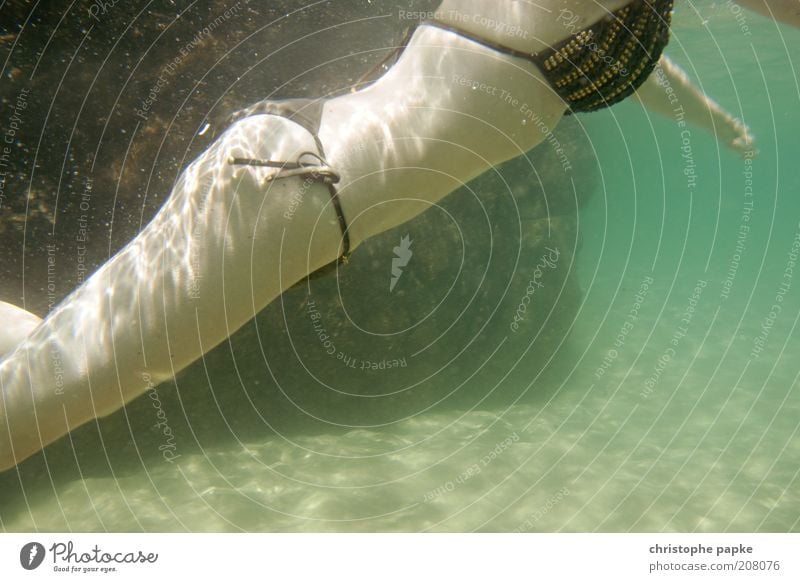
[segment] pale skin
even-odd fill
[[[724,146],[742,156],[750,156],[756,153],[755,139],[743,122],[725,110],[721,106],[691,83],[686,73],[666,56],[662,55],[657,68],[639,88],[633,97],[648,109],[646,110],[674,120],[677,107],[686,122],[702,128],[712,135]],[[668,86],[673,92],[667,92]]]
[[[317,148],[312,136],[297,124],[279,117],[258,114],[236,123],[185,169],[161,210],[141,233],[40,322],[0,302],[0,317],[19,317],[19,325],[5,327],[0,374],[0,471],[12,467],[83,423],[111,413],[178,372],[224,340],[297,281],[340,257],[342,235],[326,186],[299,177],[271,179],[274,169],[229,163],[231,157],[289,161]],[[533,63],[495,51],[440,28],[419,27],[397,64],[374,84],[361,91],[326,102],[319,133],[329,165],[340,174],[339,193],[353,249],[372,236],[411,219],[475,176],[538,145],[566,110]],[[475,24],[481,36],[532,53],[570,34],[553,19],[562,7],[570,10],[588,24],[625,4],[626,0],[540,0],[536,3],[508,0],[445,0],[439,10],[442,14],[472,11],[496,22],[523,23],[533,32],[521,36]]]
[[[637,91],[634,98],[650,111],[669,118],[675,118],[675,107],[680,106],[687,122],[702,128],[715,137],[721,144],[742,156],[754,156],[757,152],[754,137],[742,121],[726,111],[717,103],[693,84],[685,72],[665,55],[661,56],[656,74],[651,75]],[[800,28],[800,0],[739,0],[736,4],[781,23]],[[667,83],[674,91],[672,98],[665,90]]]

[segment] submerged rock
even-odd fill
[[[363,244],[346,264],[291,290],[223,344],[159,390],[158,411],[147,397],[49,447],[47,471],[75,476],[75,456],[87,472],[135,470],[143,462],[161,462],[167,445],[172,457],[200,447],[237,447],[237,441],[274,431],[310,433],[386,424],[428,411],[479,408],[536,394],[531,384],[556,350],[562,350],[581,297],[573,266],[580,242],[576,215],[593,191],[596,172],[587,139],[576,120],[565,119],[539,149],[480,177],[416,219]],[[246,3],[227,19],[221,16],[235,4],[214,1],[198,6],[188,2],[135,17],[137,6],[120,2],[95,15],[87,1],[68,14],[69,25],[54,29],[61,16],[58,8],[37,8],[29,20],[53,35],[38,37],[34,28],[11,27],[0,39],[14,73],[0,85],[0,99],[12,104],[24,90],[27,101],[0,210],[2,249],[2,297],[43,315],[137,233],[158,208],[179,172],[224,126],[231,113],[264,98],[325,95],[346,91],[403,36],[405,22],[379,18],[367,28],[364,9],[380,15],[387,5],[339,6],[336,19],[362,34],[345,35],[331,27],[330,11],[324,7],[297,10],[303,2]],[[30,6],[15,2],[4,15],[20,23],[29,17]],[[436,3],[421,0],[408,5],[424,11]],[[33,76],[45,40],[49,46]],[[161,429],[168,418],[169,444]],[[25,465],[42,466],[39,455]]]

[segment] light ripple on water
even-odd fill
[[[521,404],[506,411],[424,415],[379,431],[358,429],[343,435],[306,436],[289,443],[276,437],[246,444],[245,448],[184,455],[176,465],[161,462],[130,478],[78,480],[61,487],[58,496],[31,500],[32,511],[5,525],[9,530],[224,531],[253,530],[259,531],[490,530],[572,531],[601,530],[785,530],[796,526],[800,502],[796,486],[789,488],[797,468],[790,462],[771,464],[785,445],[784,457],[798,459],[798,442],[786,442],[786,432],[780,429],[750,438],[741,433],[735,447],[728,442],[741,420],[733,415],[716,422],[707,434],[708,413],[676,435],[667,423],[643,440],[662,404],[644,404],[629,418],[630,403],[621,398],[593,424],[591,419],[607,402],[599,389],[596,397],[583,400],[584,410],[566,422],[582,394],[567,395],[543,409]],[[487,462],[485,456],[503,441],[511,444]],[[753,494],[766,475],[765,486]],[[737,461],[735,450],[746,452]],[[618,427],[628,417],[624,432]],[[705,433],[703,447],[696,445]]]

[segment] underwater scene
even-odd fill
[[[292,286],[203,357],[164,381],[147,377],[148,389],[121,409],[86,423],[0,474],[0,532],[800,532],[800,29],[775,22],[729,1],[676,1],[667,55],[698,88],[748,128],[755,141],[747,148],[726,147],[723,127],[703,128],[685,118],[679,103],[663,116],[649,111],[632,98],[601,111],[566,116],[551,130],[531,115],[529,129],[546,135],[538,147],[473,179],[413,219],[364,241],[346,261],[335,263]],[[99,0],[42,4],[13,0],[0,4],[0,135],[0,300],[44,318],[140,232],[160,210],[182,171],[249,107],[264,100],[331,97],[368,85],[392,66],[391,54],[438,3],[432,0],[174,1]],[[87,341],[93,328],[60,329],[65,345]],[[138,317],[107,313],[117,327],[136,329]],[[113,361],[122,368],[137,354],[116,350]],[[176,352],[194,337],[174,337]]]

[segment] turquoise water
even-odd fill
[[[625,103],[611,111],[578,118],[600,169],[596,192],[577,217],[582,244],[574,268],[583,294],[568,319],[569,334],[548,341],[559,345],[545,365],[527,365],[520,346],[497,352],[489,371],[470,380],[488,389],[502,382],[524,397],[485,402],[467,398],[376,423],[356,411],[349,426],[274,420],[270,430],[256,430],[260,422],[225,412],[237,392],[254,393],[270,380],[252,330],[162,388],[159,403],[179,437],[177,462],[136,452],[121,425],[147,432],[155,417],[151,402],[140,402],[72,441],[61,441],[50,453],[0,477],[5,499],[0,505],[3,530],[226,531],[793,531],[800,529],[800,414],[799,363],[800,271],[787,272],[795,238],[800,236],[800,175],[797,171],[800,93],[797,75],[800,33],[748,14],[748,37],[723,3],[698,6],[702,19],[685,5],[678,10],[669,54],[722,105],[744,119],[757,138],[760,154],[749,164],[694,128],[690,140],[696,180],[691,187],[680,132],[673,121],[648,116],[637,104]],[[220,415],[192,416],[192,399],[208,392],[219,396]],[[268,357],[272,318],[256,323]],[[451,371],[429,381],[451,384],[456,388],[458,375]],[[492,320],[491,326],[508,326],[506,317]],[[751,172],[753,197],[744,195]],[[341,372],[339,388],[350,378]]]

